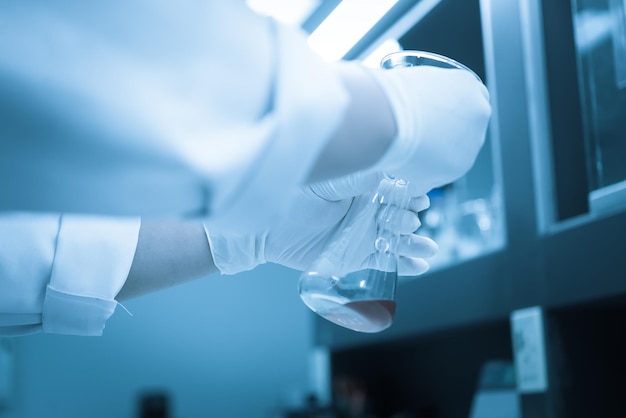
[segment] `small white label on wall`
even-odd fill
[[[532,307],[514,311],[511,315],[511,324],[517,383],[517,388],[520,393],[532,393],[545,392],[548,387],[547,368],[544,329],[542,308],[538,307]]]

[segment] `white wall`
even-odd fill
[[[312,315],[297,296],[297,272],[274,266],[263,266],[252,272],[244,273],[233,277],[214,275],[202,280],[130,301],[124,305],[134,314],[131,318],[120,307],[108,323],[103,338],[38,335],[22,338],[18,342],[17,375],[17,404],[11,418],[132,418],[136,412],[136,395],[144,389],[163,388],[171,393],[173,418],[196,418],[203,417],[244,418],[269,417],[272,409],[284,402],[296,391],[309,390],[308,364],[312,341]]]

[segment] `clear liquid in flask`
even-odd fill
[[[396,311],[395,290],[397,278],[396,272],[387,272],[375,270],[363,270],[346,275],[341,278],[320,275],[314,272],[309,272],[301,277],[300,284],[300,295],[305,304],[313,311],[327,320],[338,325],[358,332],[371,333],[379,332],[391,326],[394,320]],[[376,284],[377,289],[366,289],[365,287],[372,283]]]

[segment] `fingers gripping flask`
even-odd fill
[[[391,325],[395,316],[396,306],[397,264],[398,260],[397,249],[401,236],[399,232],[399,211],[407,208],[410,200],[406,181],[387,178],[382,180],[374,194],[367,200],[355,200],[355,204],[359,205],[349,212],[335,235],[318,258],[307,271],[303,272],[299,281],[299,293],[304,303],[312,310],[324,318],[336,324],[355,331],[372,333],[382,331]]]

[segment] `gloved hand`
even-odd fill
[[[302,271],[307,269],[319,255],[336,231],[344,226],[343,222],[351,211],[359,211],[367,202],[383,177],[380,173],[359,173],[331,181],[326,181],[303,187],[299,189],[288,212],[283,215],[279,221],[261,233],[239,234],[229,234],[226,228],[217,231],[206,230],[209,241],[215,264],[223,274],[233,274],[251,269],[266,262],[271,262]],[[413,233],[421,225],[417,213],[429,207],[429,201],[426,195],[412,197],[407,210],[402,211],[398,217],[399,221],[395,227],[402,235],[398,250],[399,258],[398,273],[404,276],[415,276],[423,273],[430,267],[424,259],[433,256],[437,250],[437,244],[430,239]],[[373,266],[377,263],[372,257],[376,252],[374,246],[376,229],[373,221],[370,229],[365,235],[372,237],[353,244],[359,249],[352,252],[352,260],[346,260],[346,267],[354,271]]]
[[[487,89],[474,75],[466,71],[425,66],[389,69],[367,69],[376,79],[387,97],[396,121],[396,136],[390,147],[375,168],[409,181],[416,193],[425,193],[436,187],[451,183],[467,173],[472,166],[484,142],[491,111]]]

